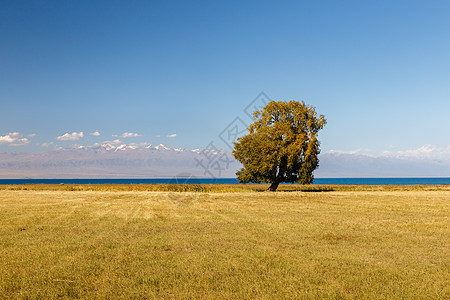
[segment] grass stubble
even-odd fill
[[[450,233],[448,220],[450,193],[448,187],[397,187],[385,188],[369,187],[341,188],[337,186],[314,188],[317,193],[284,185],[281,192],[271,193],[258,192],[259,188],[229,186],[206,190],[178,192],[165,188],[150,190],[143,188],[93,186],[5,186],[0,189],[0,299],[84,298],[174,298],[178,299],[241,298],[418,299],[450,299],[449,247]]]

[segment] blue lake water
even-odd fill
[[[0,185],[23,184],[58,184],[62,183],[67,184],[140,184],[163,183],[203,184],[238,184],[236,178],[152,178],[147,179],[0,179]],[[433,185],[450,184],[450,177],[444,178],[316,178],[313,184],[328,184],[351,185]]]

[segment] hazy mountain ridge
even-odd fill
[[[320,155],[320,165],[315,174],[316,177],[406,177],[450,177],[450,158],[447,156],[427,156],[396,154],[388,154],[380,156],[375,156],[353,153],[328,152]]]
[[[18,152],[0,153],[0,178],[132,178],[173,177],[181,173],[189,173],[198,177],[235,177],[235,171],[241,167],[233,158],[230,152],[222,150],[213,152],[199,149],[192,150],[168,147],[160,144],[156,146],[146,145],[104,143],[91,146],[81,146],[77,148],[63,149],[57,149],[43,152],[23,153]],[[450,148],[437,148],[426,145],[416,150],[401,152],[388,152],[379,156],[333,151],[326,152],[320,155],[320,166],[315,172],[315,177],[450,177]],[[207,158],[212,154],[216,159],[225,155],[220,163],[221,171],[217,170]]]
[[[205,174],[205,170],[197,162],[202,161],[203,165],[207,166],[208,160],[202,151],[198,149],[192,150],[168,147],[163,145],[140,147],[129,145],[118,145],[104,144],[100,146],[65,149],[58,149],[49,151],[33,153],[0,153],[0,178],[77,178],[100,177],[116,178],[121,177],[133,178],[138,177],[173,177],[180,173],[190,173],[199,177],[211,177],[211,173],[216,177],[233,177],[237,168],[237,163],[231,158],[231,153],[223,151],[207,152],[218,157],[225,154],[228,158],[230,163],[222,165],[222,171],[215,170],[212,166],[208,168],[209,173]]]

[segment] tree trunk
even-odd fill
[[[273,181],[267,190],[268,191],[275,192],[278,187],[279,183],[278,181],[274,181],[274,183]]]

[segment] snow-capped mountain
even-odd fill
[[[198,177],[234,177],[236,170],[240,167],[229,152],[223,150],[211,151],[197,149],[193,150],[169,147],[161,144],[155,146],[149,145],[122,144],[113,142],[67,149],[57,149],[43,152],[27,153],[0,153],[0,178],[91,178],[95,177],[110,178],[135,178],[172,177],[182,173],[189,173]]]
[[[222,150],[191,149],[174,148],[163,145],[123,144],[116,141],[67,149],[62,148],[44,152],[26,153],[0,153],[0,178],[137,178],[172,177],[177,176],[182,173],[191,174],[197,177],[235,177],[235,171],[241,167],[233,158],[230,152]],[[415,150],[392,152],[387,152],[377,156],[354,153],[347,153],[335,151],[326,152],[320,155],[320,166],[315,172],[315,177],[446,177],[450,177],[450,147],[442,148],[426,145]]]

